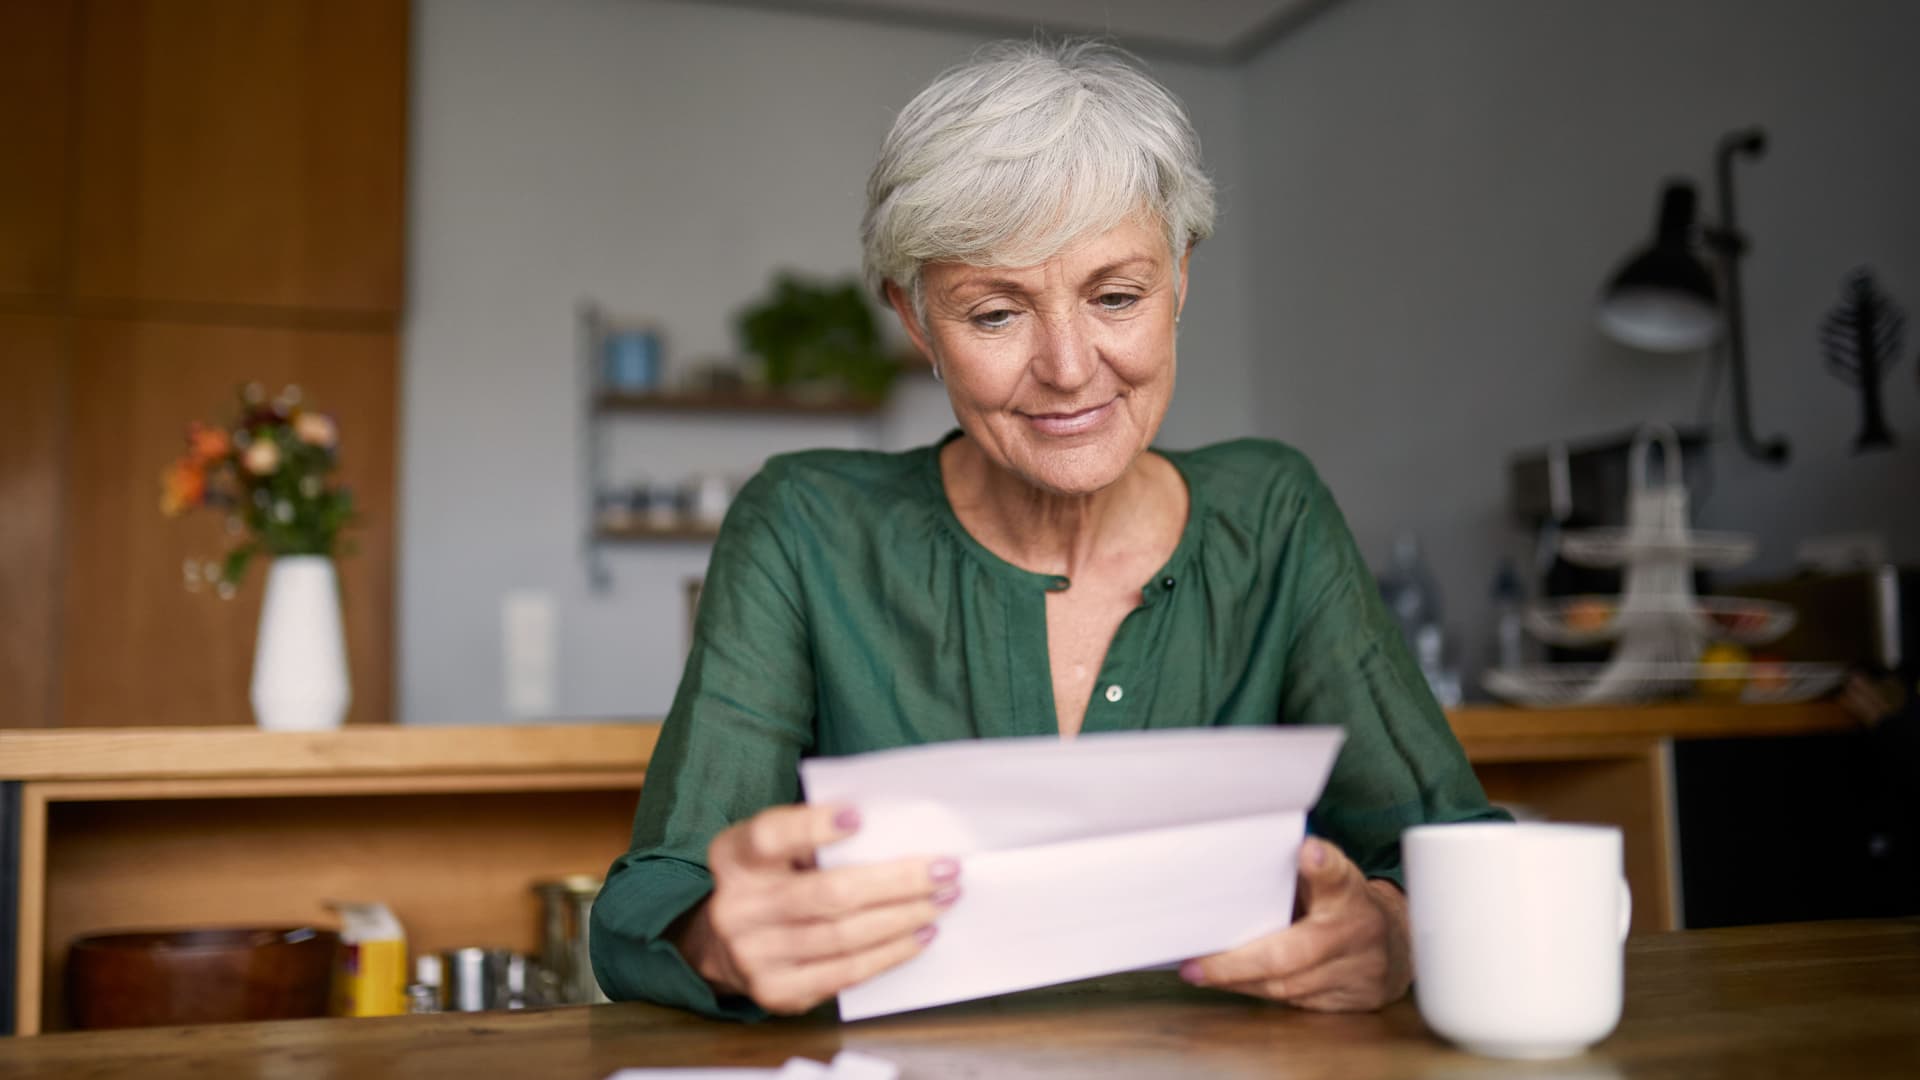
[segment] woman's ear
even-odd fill
[[[903,290],[890,279],[884,286],[887,300],[916,349],[937,373],[938,368],[923,326],[913,305]]]
[[[1179,288],[1176,306],[1176,324],[1183,311],[1188,288],[1190,281],[1190,266],[1191,256],[1194,245],[1191,241],[1180,256]]]

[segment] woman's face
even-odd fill
[[[929,262],[921,270],[927,321],[922,328],[902,292],[890,285],[888,293],[911,338],[943,375],[957,422],[992,462],[1038,488],[1059,495],[1087,495],[1113,484],[1151,443],[1165,415],[1175,382],[1175,323],[1184,300],[1186,255],[1177,278],[1163,228],[1136,217],[1073,245],[1041,264],[1015,269]]]

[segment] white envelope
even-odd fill
[[[962,862],[960,900],[939,920],[937,938],[916,959],[840,994],[841,1017],[853,1020],[1175,962],[1231,948],[1290,924],[1305,813],[1319,796],[1345,735],[1338,727],[1277,727],[1174,730],[956,742],[800,762],[808,802],[854,805],[863,817],[859,833],[818,852],[823,869],[914,856],[954,856]]]
[[[634,1068],[618,1070],[605,1080],[898,1080],[899,1068],[889,1061],[855,1051],[842,1050],[829,1064],[799,1057],[790,1058],[781,1069],[761,1068]]]

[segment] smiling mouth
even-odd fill
[[[1078,410],[1023,414],[1029,423],[1042,434],[1053,435],[1069,435],[1082,433],[1099,425],[1113,413],[1117,398],[1098,405]]]

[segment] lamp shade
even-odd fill
[[[1714,276],[1694,252],[1693,241],[1696,196],[1691,184],[1673,180],[1663,190],[1653,245],[1629,258],[1613,276],[1603,292],[1598,311],[1598,324],[1607,335],[1631,347],[1660,352],[1690,352],[1712,344],[1722,327]]]

